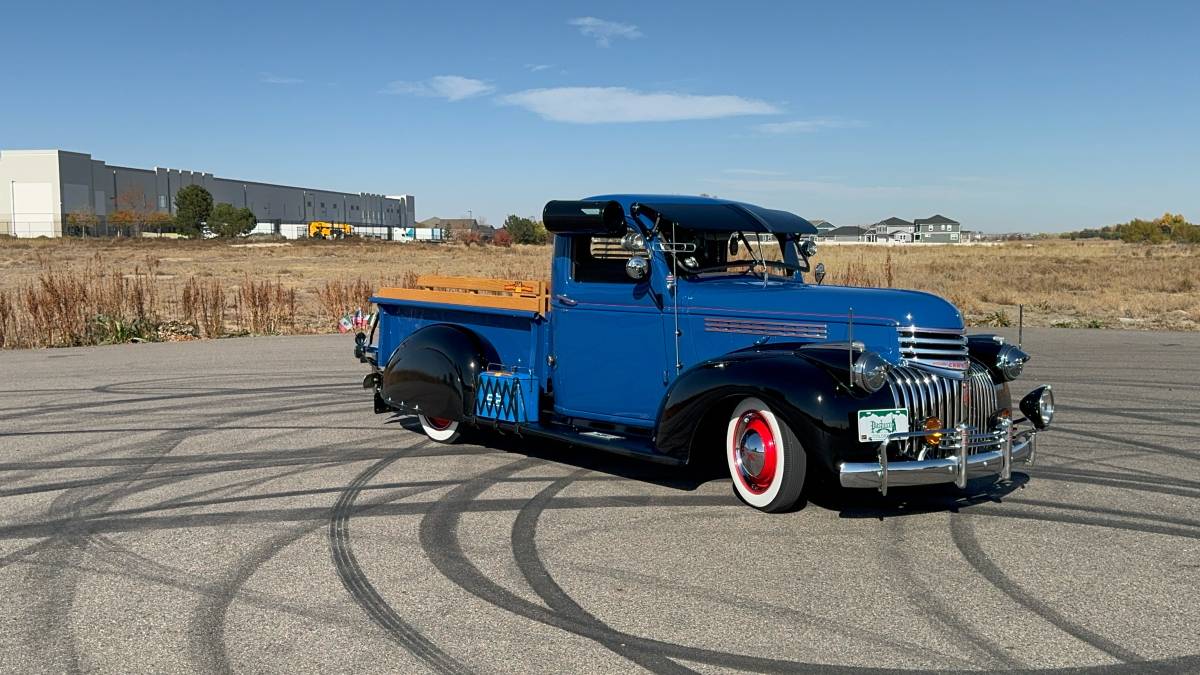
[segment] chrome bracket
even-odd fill
[[[958,453],[957,457],[958,461],[957,474],[955,479],[955,483],[958,488],[962,489],[966,487],[967,479],[967,462],[968,440],[969,427],[965,424],[959,424],[956,428],[957,435],[959,439]]]
[[[1038,434],[1037,431],[1031,431],[1028,442],[1030,450],[1027,458],[1026,459],[1026,464],[1031,466],[1034,465],[1036,454],[1036,438]]]
[[[888,491],[888,475],[889,471],[887,453],[888,440],[886,440],[880,444],[878,451],[880,470],[879,474],[880,480],[879,490],[883,496],[886,496]]]
[[[1002,432],[1004,436],[1002,443],[1002,457],[1001,480],[1006,482],[1011,480],[1012,457],[1013,437],[1013,425],[1011,420],[1002,420]]]

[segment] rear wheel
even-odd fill
[[[735,493],[749,505],[766,512],[780,512],[791,508],[798,501],[804,486],[807,465],[806,454],[795,435],[784,421],[776,416],[764,402],[756,398],[745,398],[735,407],[728,424],[726,439],[726,455]]]
[[[424,415],[418,415],[418,419],[425,434],[432,440],[443,443],[453,443],[460,437],[459,422],[454,420],[444,418],[432,417],[428,417]]]

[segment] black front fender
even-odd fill
[[[845,376],[840,377],[825,364],[792,351],[774,349],[734,353],[696,365],[679,375],[660,406],[655,442],[659,452],[690,462],[697,460],[696,451],[723,452],[728,417],[737,401],[749,395],[761,399],[789,424],[812,460],[833,472],[841,461],[862,461],[874,455],[875,445],[857,442],[857,410],[891,407],[895,405],[887,388],[873,393],[847,387]]]
[[[453,420],[460,420],[471,415],[477,377],[489,364],[499,362],[495,350],[478,335],[462,327],[446,324],[435,324],[415,331],[397,346],[382,374],[380,393],[383,400],[390,407]]]

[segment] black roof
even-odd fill
[[[895,227],[912,227],[915,223],[892,216],[876,224],[881,225],[885,225]]]
[[[923,219],[915,219],[914,223],[919,224],[959,224],[958,221],[949,219],[939,214],[937,214],[929,218]]]
[[[847,235],[860,236],[865,234],[867,229],[859,226],[841,226],[823,233],[826,236],[842,236]]]
[[[641,202],[641,206],[648,207],[666,219],[677,223],[681,226],[692,230],[766,232],[777,234],[817,234],[817,229],[810,222],[792,213],[780,210],[768,209],[750,204],[729,202],[707,203],[685,203]]]

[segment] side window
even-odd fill
[[[620,238],[572,236],[572,278],[579,282],[606,283],[636,283],[625,273],[625,266],[632,253],[622,248]]]

